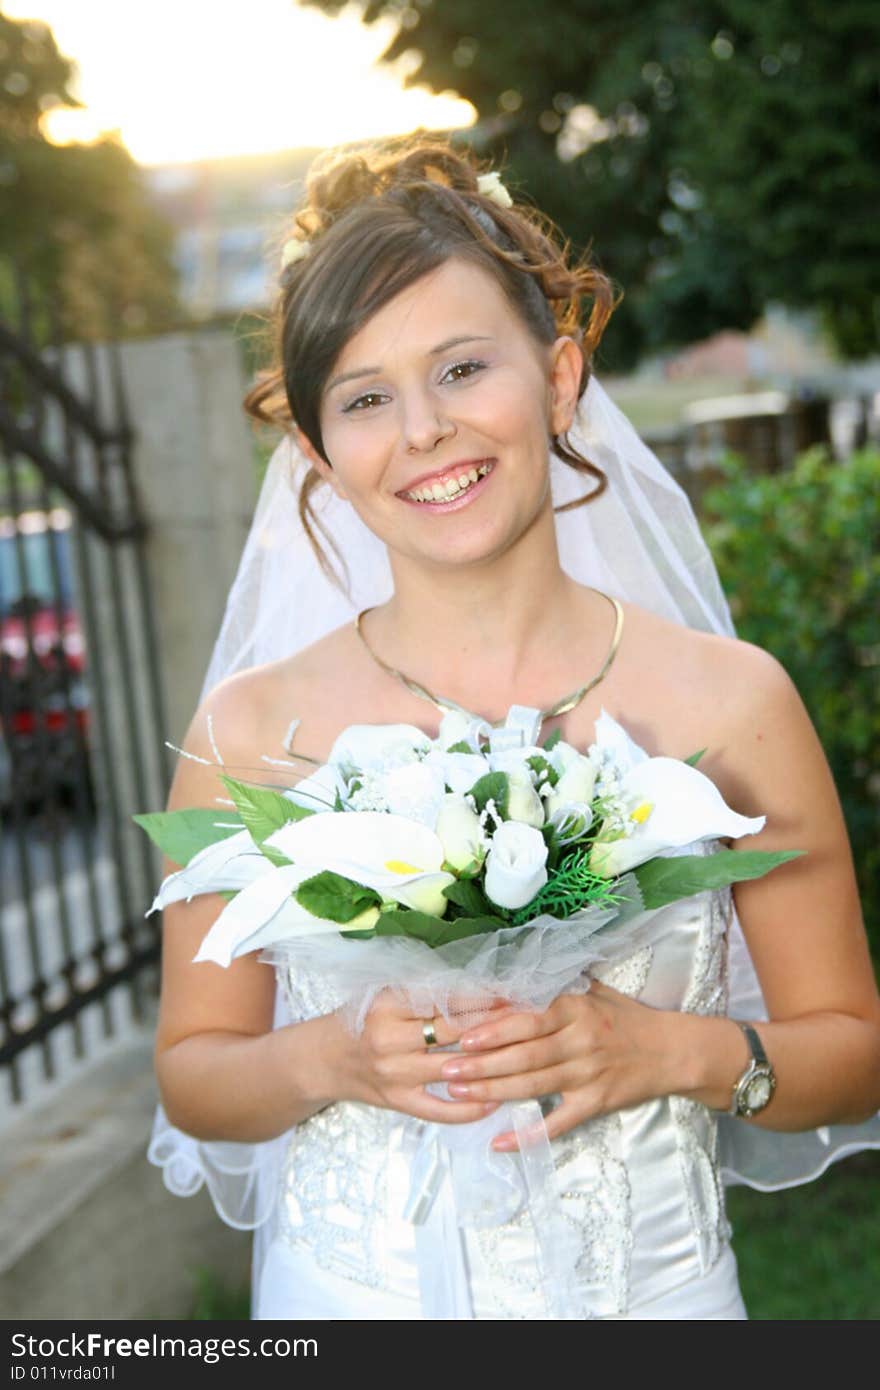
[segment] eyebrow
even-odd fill
[[[326,391],[330,391],[342,384],[361,377],[376,375],[380,373],[382,369],[379,365],[352,370],[334,377],[328,384]],[[444,341],[430,350],[429,355],[433,356],[437,355],[463,343],[493,340],[487,335],[459,335]]]

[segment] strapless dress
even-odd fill
[[[688,1098],[671,1096],[589,1120],[551,1142],[562,1215],[575,1240],[574,1307],[584,1319],[671,1318],[745,1318],[724,1202],[716,1113]],[[386,1110],[348,1101],[329,1105],[299,1125],[285,1139],[277,1201],[265,1233],[254,1293],[254,1318],[415,1319],[423,1317],[414,1226],[404,1215],[414,1138],[423,1122]],[[635,950],[591,972],[610,986],[659,1009],[723,1015],[727,1012],[728,938],[732,899],[730,889],[703,892],[657,911]],[[475,1319],[543,1319],[551,1317],[539,1276],[536,1234],[527,1203],[504,1224],[482,1228],[460,1227]],[[278,983],[294,1022],[333,1011],[341,1002],[330,981],[278,966]],[[713,852],[715,841],[687,847],[690,852]]]

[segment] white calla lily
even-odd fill
[[[211,961],[226,967],[239,956],[289,938],[331,932],[371,929],[379,916],[379,908],[371,907],[349,922],[343,924],[316,916],[300,905],[292,895],[301,884],[317,872],[314,866],[289,865],[274,869],[239,892],[218,917],[202,942],[194,962]]]
[[[548,878],[546,867],[547,846],[539,829],[519,821],[509,820],[500,825],[493,835],[486,863],[484,889],[488,898],[498,906],[513,909],[521,907],[532,900]]]
[[[595,746],[602,751],[611,751],[615,764],[622,773],[639,764],[649,760],[650,755],[634,741],[624,728],[602,708],[595,725]]]
[[[260,852],[246,829],[199,850],[186,866],[165,877],[146,916],[168,905],[205,892],[238,891],[273,868],[268,859]]]
[[[282,827],[269,836],[266,843],[279,850],[296,865],[309,865],[313,874],[327,869],[375,890],[383,896],[432,915],[442,916],[449,904],[440,889],[454,881],[453,875],[442,871],[443,845],[433,829],[421,823],[383,812],[340,813],[316,815]]]
[[[621,779],[621,796],[636,808],[636,816],[630,820],[631,830],[623,838],[602,841],[602,829],[591,850],[590,865],[592,871],[605,877],[616,876],[670,849],[717,837],[735,838],[758,833],[766,824],[766,817],[745,817],[728,807],[715,784],[690,764],[668,757],[645,758],[632,763]]]

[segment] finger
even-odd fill
[[[497,1103],[467,1102],[459,1100],[448,1100],[434,1096],[426,1092],[418,1092],[407,1110],[417,1118],[433,1122],[457,1124],[462,1123],[473,1123],[483,1118],[498,1108]]]
[[[579,1096],[577,1106],[571,1097],[563,1097],[562,1101],[544,1116],[544,1127],[547,1137],[551,1141],[560,1137],[591,1116],[589,1112],[585,1112],[583,1098]],[[516,1131],[505,1131],[495,1136],[491,1143],[492,1149],[504,1152],[519,1150],[520,1146]],[[540,1138],[540,1130],[535,1126],[532,1130],[526,1132],[526,1141]]]
[[[538,1071],[465,1083],[447,1082],[449,1095],[468,1100],[501,1101],[531,1099],[561,1091],[564,1080],[564,1071],[559,1065]]]
[[[471,1055],[458,1052],[448,1054],[440,1067],[440,1079],[464,1083],[497,1077],[538,1072],[570,1059],[558,1034],[554,1034]]]
[[[517,1011],[468,1029],[462,1035],[460,1041],[463,1052],[481,1052],[522,1041],[541,1037],[558,1030],[560,1026],[558,1018],[555,1014]]]

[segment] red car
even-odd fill
[[[89,699],[85,678],[85,643],[74,604],[73,564],[71,550],[71,514],[62,507],[51,511],[31,510],[15,516],[0,516],[0,806],[9,807],[14,800],[35,806],[57,791],[74,792],[79,781],[91,802],[91,785],[88,773]]]

